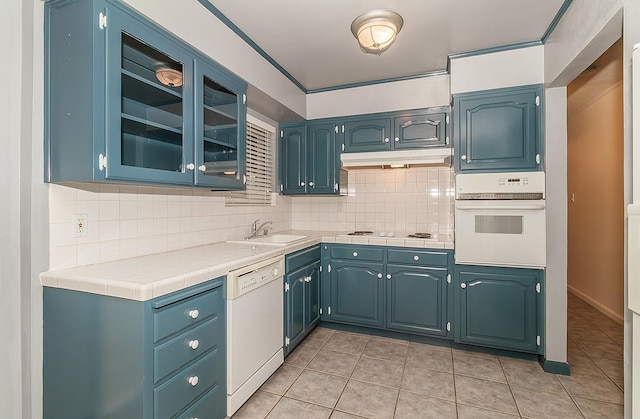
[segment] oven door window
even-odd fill
[[[505,234],[523,234],[523,216],[503,215],[475,215],[475,232],[478,233]]]

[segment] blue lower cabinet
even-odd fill
[[[314,246],[289,255],[285,258],[286,272],[284,281],[284,315],[284,348],[285,356],[292,352],[299,343],[310,333],[320,320],[320,246]]]
[[[345,261],[339,260],[331,262],[330,283],[331,289],[330,304],[331,308],[330,319],[334,321],[342,322],[365,326],[384,327],[385,323],[384,314],[384,282],[383,278],[384,264],[364,261]]]
[[[226,416],[225,312],[223,286],[223,277],[148,301],[137,301],[70,290],[44,287],[43,295],[43,416],[50,419],[99,418],[138,418],[142,419],[202,417],[218,419]]]
[[[454,295],[455,319],[455,338],[456,342],[532,353],[542,353],[542,321],[539,317],[542,311],[542,271],[533,269],[519,269],[513,268],[455,265],[455,291]]]
[[[386,325],[388,329],[441,336],[447,336],[447,269],[434,269],[400,265],[388,264],[386,277],[387,291],[387,302]]]

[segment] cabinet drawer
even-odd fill
[[[180,415],[177,419],[212,418],[225,418],[226,406],[224,402],[225,398],[221,396],[221,390],[220,386],[216,385],[210,391],[205,394],[192,406]]]
[[[290,272],[295,270],[302,266],[307,265],[314,262],[319,260],[321,254],[319,245],[317,245],[286,256],[286,272]]]
[[[222,308],[220,304],[221,300],[221,287],[210,291],[175,303],[154,312],[154,343],[181,330],[219,313]]]
[[[426,266],[437,266],[448,267],[448,254],[441,252],[407,249],[399,250],[401,249],[388,249],[388,263],[412,264]]]
[[[218,384],[216,381],[218,374],[217,367],[219,362],[217,358],[222,355],[220,351],[215,350],[188,368],[180,372],[168,381],[154,390],[154,419],[172,418],[188,404],[203,393],[213,385]]]
[[[195,358],[206,352],[220,342],[222,338],[221,333],[218,333],[220,319],[215,317],[179,336],[161,345],[157,346],[154,350],[154,382],[158,382],[171,373],[181,368]]]
[[[331,258],[334,259],[366,260],[381,262],[383,261],[384,250],[382,249],[372,247],[336,246],[331,246]]]

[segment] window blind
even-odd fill
[[[246,190],[227,192],[225,202],[226,206],[268,206],[272,205],[271,193],[273,192],[275,157],[275,128],[247,114],[246,141]]]

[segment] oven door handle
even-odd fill
[[[472,205],[463,204],[458,201],[455,204],[455,208],[461,210],[545,210],[545,204],[543,203],[538,204],[508,205]]]

